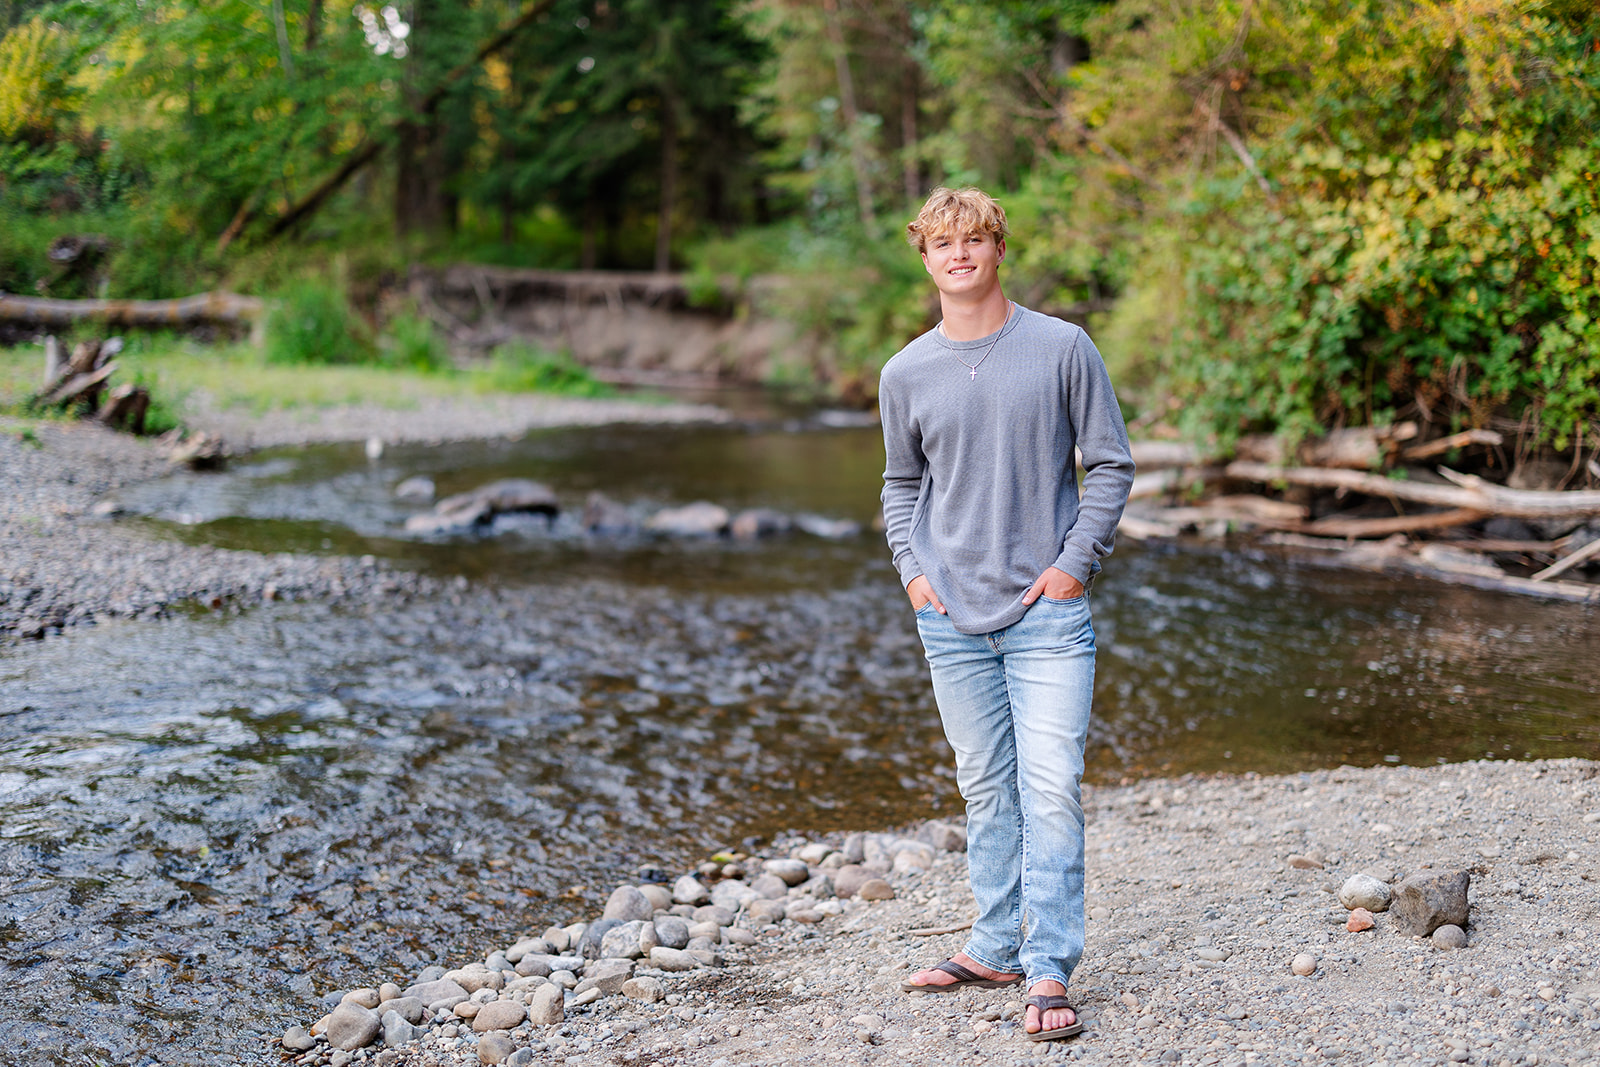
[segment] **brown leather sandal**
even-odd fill
[[[1026,998],[1026,1005],[1038,1008],[1041,1027],[1045,1011],[1067,1009],[1074,1011],[1075,1021],[1068,1026],[1028,1033],[1024,1031],[1031,1041],[1044,1041],[1062,1039],[1080,1034],[1083,1030],[1083,1023],[1077,1017],[1077,1010],[1066,995],[1034,995]]]
[[[908,981],[902,983],[902,990],[908,992],[937,993],[953,991],[963,988],[1003,988],[1022,982],[1022,974],[1006,979],[992,979],[981,976],[953,960],[947,960],[930,969],[952,975],[957,981],[941,984],[919,984]]]

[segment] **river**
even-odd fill
[[[114,623],[0,651],[0,1050],[32,1063],[215,1064],[264,1061],[264,1039],[320,1013],[315,999],[333,990],[405,978],[432,961],[455,965],[528,929],[596,915],[613,882],[651,863],[676,871],[712,850],[783,831],[882,828],[960,809],[910,614],[876,533],[829,541],[799,533],[755,544],[590,538],[575,515],[597,489],[638,513],[699,499],[870,522],[883,460],[876,429],[764,422],[724,427],[621,427],[536,433],[522,440],[390,449],[374,463],[356,445],[261,453],[221,476],[184,475],[144,486],[124,501],[150,533],[233,547],[365,555],[448,579],[444,595],[376,604],[270,603],[236,614],[198,610],[165,621]],[[1329,568],[1236,546],[1140,547],[1119,547],[1091,596],[1101,651],[1087,774],[1092,783],[1183,772],[1282,773],[1327,766],[1584,755],[1600,752],[1600,622],[1594,610]],[[434,477],[442,494],[510,475],[540,479],[558,490],[564,516],[509,524],[490,536],[429,543],[405,538],[394,484],[416,473]]]

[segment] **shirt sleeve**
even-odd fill
[[[1102,558],[1113,550],[1115,533],[1131,489],[1135,471],[1125,425],[1104,361],[1086,333],[1079,331],[1063,367],[1063,382],[1066,406],[1085,472],[1076,519],[1053,566],[1086,585]]]
[[[927,472],[927,462],[922,450],[920,435],[909,416],[905,397],[894,385],[892,374],[886,372],[880,380],[880,414],[885,444],[886,464],[881,498],[887,541],[903,588],[925,571],[911,551],[910,540],[917,503],[920,498]]]

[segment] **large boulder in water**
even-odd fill
[[[554,492],[544,484],[527,479],[512,478],[497,480],[467,492],[447,497],[439,501],[434,510],[441,513],[469,508],[480,504],[487,507],[489,516],[514,512],[540,513],[552,516],[559,514],[559,506]]]
[[[405,526],[407,532],[426,535],[440,535],[462,533],[486,525],[497,515],[509,513],[537,513],[553,517],[559,513],[559,507],[554,492],[544,484],[526,479],[502,479],[466,492],[444,498],[437,502],[433,510],[408,517]]]

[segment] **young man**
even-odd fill
[[[880,403],[887,458],[882,499],[889,546],[917,619],[946,736],[956,756],[958,786],[967,803],[969,874],[979,913],[963,953],[906,981],[906,990],[927,993],[1025,982],[1029,994],[1024,1029],[1034,1041],[1072,1036],[1083,1029],[1065,994],[1084,945],[1084,838],[1079,786],[1092,698],[1095,645],[1085,589],[1110,547],[1135,474],[1125,428],[1102,358],[1082,329],[1013,304],[1004,296],[997,271],[1006,251],[1006,220],[1001,205],[977,189],[936,189],[907,231],[940,294],[943,322],[898,353],[881,372]],[[1076,478],[1075,448],[1086,471],[1081,496]]]

